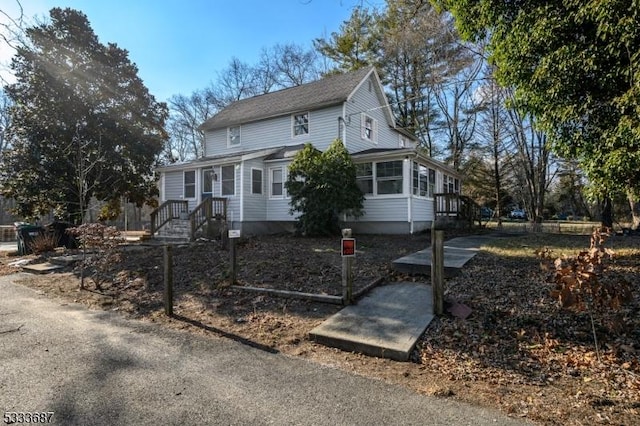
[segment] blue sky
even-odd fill
[[[196,90],[205,88],[228,63],[233,56],[250,64],[255,63],[262,48],[285,43],[295,43],[310,47],[312,39],[329,35],[338,30],[341,23],[349,18],[353,7],[362,4],[369,6],[383,4],[381,0],[148,0],[21,0],[26,16],[44,17],[52,7],[71,7],[86,14],[94,31],[102,43],[112,42],[129,51],[130,59],[139,67],[139,75],[156,98],[163,101],[175,94],[189,94]],[[13,17],[17,16],[16,0],[3,0],[0,9]],[[0,60],[6,65],[10,54],[5,47],[0,46]]]

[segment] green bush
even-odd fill
[[[296,225],[297,231],[306,236],[327,235],[337,235],[340,231],[340,223],[339,218],[341,214],[357,217],[361,216],[364,197],[356,182],[356,170],[349,154],[341,140],[336,139],[324,153],[308,144],[297,154],[289,167],[289,175],[285,186],[291,198],[289,211],[293,214],[299,212]]]

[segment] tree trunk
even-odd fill
[[[613,216],[612,201],[610,197],[606,196],[603,201],[602,206],[602,212],[601,223],[603,227],[609,228],[613,228]]]
[[[638,230],[640,225],[640,204],[631,190],[627,191],[627,195],[631,211],[632,219],[631,229]]]

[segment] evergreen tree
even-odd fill
[[[139,205],[151,201],[157,190],[151,173],[166,138],[164,127],[167,111],[166,104],[156,102],[137,74],[137,67],[128,59],[128,52],[111,43],[104,45],[99,42],[85,15],[76,10],[55,8],[50,11],[50,21],[26,29],[27,42],[19,46],[11,66],[17,81],[5,88],[13,103],[8,133],[12,147],[0,164],[0,186],[3,195],[16,200],[19,215],[30,218],[47,213],[53,209],[58,217],[80,222],[91,197],[106,201],[117,207],[121,196]]]
[[[307,236],[320,235],[334,235],[340,232],[339,220],[341,214],[357,217],[361,216],[364,197],[356,182],[356,170],[349,154],[339,139],[333,142],[325,152],[321,152],[315,148],[311,144],[307,144],[295,157],[289,167],[289,176],[285,185],[288,193],[291,197],[290,205],[292,214],[298,212],[297,227],[300,233]]]

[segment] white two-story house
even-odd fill
[[[206,137],[205,155],[189,163],[167,165],[158,169],[161,202],[178,199],[191,210],[208,197],[224,197],[227,201],[227,220],[232,228],[241,229],[244,234],[274,233],[293,229],[295,217],[289,213],[289,199],[285,186],[288,164],[306,142],[323,151],[337,138],[341,139],[357,166],[359,186],[365,194],[364,215],[356,220],[345,218],[344,226],[352,228],[357,233],[415,233],[429,228],[434,217],[434,193],[460,193],[460,178],[454,170],[426,156],[416,149],[416,139],[397,125],[375,68],[368,68],[349,73],[329,76],[314,82],[234,102],[201,125]]]

